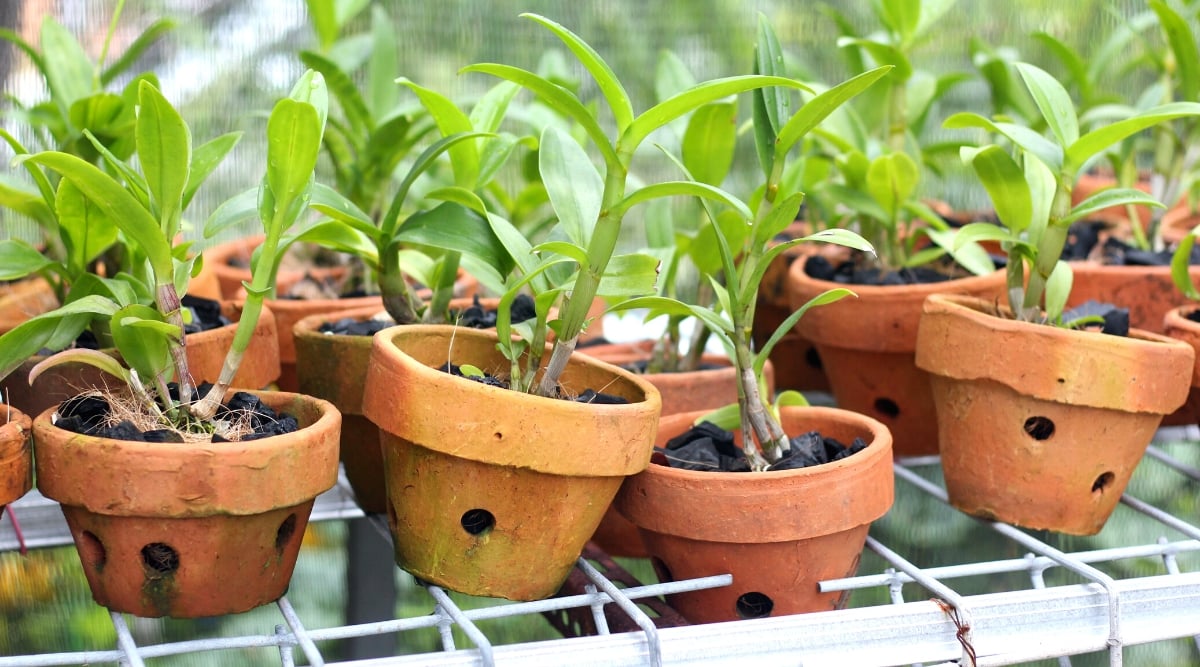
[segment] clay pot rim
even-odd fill
[[[9,417],[8,423],[0,422],[0,474],[5,478],[0,480],[0,508],[24,495],[32,486],[32,477],[30,473],[32,466],[31,448],[32,418],[14,407],[0,402],[0,418]],[[11,408],[11,416],[7,411]]]
[[[1200,322],[1196,322],[1188,318],[1187,315],[1193,312],[1200,310],[1200,303],[1191,303],[1176,307],[1168,311],[1164,317],[1164,325],[1172,325],[1178,328],[1185,329],[1193,329],[1200,333]]]
[[[918,367],[935,375],[967,381],[986,379],[1008,386],[1012,390],[1038,399],[1121,411],[1169,414],[1184,403],[1190,383],[1196,351],[1183,341],[1144,330],[1131,329],[1127,337],[1041,325],[997,316],[995,311],[1008,312],[1005,306],[971,296],[938,294],[929,296],[924,304],[916,361]],[[1024,351],[1066,350],[1055,355],[1039,355],[1045,375],[1069,372],[1074,381],[1066,383],[1062,375],[1057,382],[1042,381],[1043,373],[1030,377],[1009,363],[1018,344]],[[959,354],[945,354],[932,339],[948,335],[948,318],[956,318],[961,328],[971,328],[974,345],[958,345]],[[1149,369],[1154,377],[1136,386],[1128,384],[1127,379]],[[984,343],[981,336],[1003,341],[1001,350]],[[1121,374],[1127,381],[1119,387],[1108,381]],[[1071,362],[1069,371],[1053,366],[1056,362]],[[1153,383],[1151,388],[1140,388],[1147,382]],[[1098,354],[1108,363],[1100,363]]]
[[[781,412],[794,414],[801,411],[815,420],[839,421],[868,431],[872,435],[866,450],[839,460],[816,466],[780,471],[727,473],[679,469],[656,463],[650,464],[655,475],[667,479],[710,482],[717,479],[720,484],[735,486],[751,484],[758,485],[767,480],[781,480],[780,484],[802,484],[804,480],[835,475],[848,469],[869,467],[883,457],[890,456],[892,445],[892,438],[889,430],[884,424],[870,417],[844,409],[820,406],[784,406]],[[695,420],[713,411],[706,410],[683,414]],[[680,419],[684,416],[672,415]]]
[[[545,405],[548,400],[562,405],[566,415],[579,414],[611,413],[615,416],[630,413],[640,413],[650,404],[660,403],[658,391],[651,383],[636,375],[618,367],[582,354],[572,354],[572,363],[593,366],[619,377],[634,385],[643,395],[643,400],[626,404],[586,404],[539,396],[486,385],[470,380],[453,376],[418,362],[410,356],[400,351],[397,341],[406,338],[429,337],[479,337],[497,339],[495,330],[480,330],[441,324],[409,324],[390,327],[377,332],[373,338],[373,356],[379,365],[407,367],[415,377],[425,382],[448,381],[494,396],[506,396],[518,411],[522,406]],[[388,428],[380,423],[381,428]]]
[[[191,465],[207,471],[220,461],[227,467],[261,472],[269,461],[287,459],[290,452],[303,445],[317,451],[333,447],[332,459],[336,460],[341,417],[337,407],[325,400],[297,393],[270,391],[249,391],[277,409],[306,405],[320,414],[316,420],[291,433],[243,442],[213,443],[155,443],[121,440],[76,433],[59,428],[51,422],[58,406],[47,409],[33,419],[35,458],[39,475],[39,486],[47,496],[65,505],[81,506],[97,513],[124,516],[203,516],[221,513],[246,515],[295,505],[313,498],[336,484],[336,469],[325,480],[314,474],[308,481],[289,484],[277,490],[284,501],[262,494],[261,503],[232,507],[223,505],[221,497],[204,499],[204,511],[197,514],[190,511],[191,503],[198,499],[187,497],[175,498],[173,489],[165,489],[150,495],[164,500],[150,498],[132,499],[125,495],[124,502],[116,504],[93,498],[98,494],[87,488],[55,489],[45,469],[55,458],[64,457],[54,468],[88,466],[87,457],[75,457],[49,452],[64,447],[69,442],[84,442],[100,456],[119,457],[130,475],[162,473],[164,461],[171,461],[170,474],[180,474]],[[45,441],[48,434],[53,445]],[[167,496],[175,499],[168,504]]]
[[[318,331],[319,327],[326,323],[346,318],[350,318],[360,321],[364,321],[386,311],[381,304],[377,306],[368,306],[345,310],[313,314],[300,319],[293,327],[293,335],[297,337],[308,336],[328,336],[340,339],[362,339],[369,343],[371,336],[359,336],[344,334],[326,334]]]
[[[1104,275],[1110,277],[1125,279],[1130,278],[1130,274],[1156,274],[1170,276],[1172,268],[1168,265],[1161,265],[1139,266],[1102,264],[1098,262],[1085,260],[1075,260],[1068,262],[1074,275]],[[1194,276],[1200,277],[1200,265],[1191,265],[1188,272]]]

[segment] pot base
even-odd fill
[[[103,515],[78,507],[62,506],[95,601],[110,610],[146,617],[194,618],[239,613],[276,601],[287,591],[314,501],[250,516],[219,515],[193,518],[132,517]]]

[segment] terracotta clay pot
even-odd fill
[[[892,433],[896,457],[937,454],[937,421],[927,374],[915,367],[914,356],[922,303],[928,295],[936,293],[966,294],[1001,299],[1006,285],[1003,272],[936,283],[896,286],[844,285],[811,278],[798,261],[790,268],[789,279],[793,308],[798,308],[823,292],[838,287],[850,288],[856,295],[809,311],[798,321],[797,330],[816,345],[838,407],[868,415],[884,423]]]
[[[942,465],[951,504],[970,515],[1031,528],[1083,535],[1098,533],[1111,513],[1163,417],[1184,404],[1192,376],[1195,352],[1185,343],[1134,329],[1128,338],[1008,320],[994,302],[955,295],[934,295],[926,301],[918,338],[917,364],[930,373],[937,406]]]
[[[71,433],[51,424],[52,408],[35,419],[34,432],[38,489],[45,495],[60,502],[96,602],[112,610],[148,617],[200,617],[239,613],[277,600],[287,589],[315,497],[337,483],[339,414],[328,402],[294,394],[267,391],[258,395],[275,409],[294,415],[303,428],[290,434],[246,442],[187,445],[120,441]]]
[[[849,445],[858,436],[869,444],[865,450],[841,460],[808,468],[768,473],[721,473],[690,471],[654,464],[625,482],[615,502],[617,510],[640,527],[644,541],[662,582],[731,573],[734,579],[730,586],[668,596],[668,603],[691,622],[702,623],[831,610],[845,606],[847,593],[819,593],[818,581],[851,576],[856,572],[870,523],[884,515],[893,503],[892,443],[886,426],[868,417],[838,408],[782,408],[782,426],[789,435],[815,430]],[[658,445],[687,430],[701,414],[689,413],[662,418],[657,438]]]
[[[251,280],[249,264],[253,251],[265,240],[265,235],[254,235],[221,243],[207,249],[203,253],[206,264],[216,275],[219,282],[222,298],[230,300],[244,298],[243,283]],[[296,269],[280,268],[276,276],[276,291],[283,294],[307,275],[319,280],[344,276],[346,271],[344,265],[333,267],[316,267],[308,269]]]
[[[39,356],[28,360],[0,382],[0,389],[8,395],[12,404],[28,414],[36,415],[88,389],[104,386],[113,381],[108,375],[91,366],[72,364],[54,367],[41,375],[31,386],[27,381],[30,369],[44,358]],[[187,336],[185,340],[189,369],[195,383],[215,382],[218,378],[242,313],[242,303],[221,302],[222,313],[234,324]],[[269,308],[263,307],[251,340],[232,386],[239,388],[261,389],[275,382],[279,375],[279,360],[275,319]]]
[[[20,411],[0,402],[0,516],[6,505],[20,498],[32,488],[32,479],[31,418]]]
[[[363,406],[365,414],[381,428],[389,504],[388,517],[399,565],[419,578],[465,593],[525,600],[552,596],[570,571],[624,478],[648,466],[660,408],[659,392],[646,381],[620,369],[580,354],[573,355],[561,379],[565,389],[576,394],[590,388],[626,398],[628,405],[583,404],[508,391],[434,370],[448,361],[488,370],[509,368],[496,347],[496,333],[436,325],[413,325],[388,328],[374,336]]]
[[[337,407],[342,415],[340,456],[359,507],[368,513],[381,514],[386,511],[387,505],[379,429],[363,415],[363,393],[372,343],[372,336],[333,335],[319,332],[322,324],[344,318],[366,320],[381,312],[381,306],[341,312],[313,315],[302,319],[293,326],[297,364],[297,378],[301,393],[330,401]]]
[[[0,335],[23,323],[29,318],[52,310],[58,306],[58,301],[50,284],[42,278],[32,278],[13,282],[0,282]]]
[[[709,411],[737,402],[737,377],[729,359],[722,355],[706,354],[702,356],[702,363],[721,367],[687,372],[646,373],[639,375],[659,389],[662,403],[661,416],[687,412]],[[648,556],[636,527],[610,506],[591,540],[610,556],[643,558]],[[581,352],[617,366],[625,367],[648,359],[653,345],[652,340],[630,343],[618,343],[581,348]],[[775,395],[773,363],[769,359],[763,370],[768,393]]]
[[[1191,386],[1185,406],[1174,413],[1169,417],[1184,416],[1187,423],[1197,423],[1200,419],[1200,324],[1187,317],[1197,309],[1196,304],[1186,306],[1182,306],[1169,311],[1164,318],[1164,332],[1167,336],[1184,342],[1191,346],[1197,352],[1197,360],[1193,367]]]

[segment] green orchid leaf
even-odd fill
[[[139,161],[153,201],[157,206],[164,231],[168,238],[173,238],[178,229],[178,220],[182,212],[183,193],[188,183],[191,164],[191,137],[188,127],[178,112],[155,87],[144,81],[139,86],[139,109],[136,127],[136,143]]]
[[[1200,94],[1200,49],[1197,45],[1196,36],[1185,19],[1162,0],[1149,0],[1149,6],[1156,15],[1165,35],[1174,59],[1175,70],[1173,80],[1178,83],[1180,100],[1196,100]]]
[[[1087,71],[1087,65],[1080,54],[1060,40],[1045,32],[1039,31],[1033,34],[1034,39],[1041,43],[1053,56],[1057,58],[1067,72],[1069,80],[1078,88],[1080,97],[1084,100],[1090,100],[1092,96],[1092,80]]]
[[[457,144],[478,138],[493,136],[486,133],[468,132],[443,137],[424,149],[420,155],[415,159],[398,187],[397,191],[380,225],[381,237],[385,240],[392,238],[399,232],[397,228],[403,225],[400,219],[401,208],[406,201],[409,191],[418,178],[432,167],[440,155],[453,148]]]
[[[732,165],[736,143],[737,105],[733,102],[705,104],[693,113],[687,125],[682,144],[682,160],[688,171],[696,181],[719,187],[728,174]]]
[[[382,245],[380,234],[370,217],[352,202],[329,186],[319,183],[314,183],[309,204],[311,208],[325,215],[346,225],[369,238],[374,245]]]
[[[109,149],[88,129],[84,129],[83,134],[103,159],[107,166],[125,180],[125,187],[146,211],[151,211],[150,191],[149,187],[144,177],[128,163]]]
[[[1142,130],[1171,119],[1200,115],[1200,103],[1190,102],[1175,102],[1156,107],[1129,118],[1092,130],[1071,144],[1066,151],[1067,164],[1077,167],[1086,164],[1089,159],[1109,147]]]
[[[607,164],[618,164],[619,159],[607,135],[590,110],[567,90],[529,71],[505,65],[487,63],[472,65],[461,69],[459,73],[474,72],[487,74],[513,82],[529,90],[551,109],[579,123],[598,148]]]
[[[277,103],[268,121],[267,130],[267,168],[265,181],[274,200],[271,220],[263,220],[271,225],[286,224],[291,221],[279,219],[280,215],[291,210],[295,202],[306,196],[309,190],[321,145],[321,123],[318,111],[313,105],[284,97]]]
[[[327,220],[310,226],[291,237],[285,236],[281,242],[281,246],[289,246],[295,243],[311,243],[359,258],[370,268],[377,270],[379,266],[379,257],[376,245],[360,231],[339,221]]]
[[[503,275],[513,268],[513,261],[505,247],[492,231],[492,227],[485,219],[469,209],[454,202],[443,202],[432,209],[415,214],[407,219],[393,240],[400,243],[413,244],[471,255],[496,268]]]
[[[1140,205],[1158,208],[1166,208],[1163,204],[1149,194],[1140,190],[1129,188],[1111,188],[1097,192],[1073,207],[1068,215],[1054,224],[1068,225],[1076,221],[1086,218],[1096,212],[1113,206]]]
[[[890,0],[886,2],[875,0],[873,4],[876,14],[887,28],[898,36],[901,43],[909,43],[915,35],[920,21],[922,6],[921,0]]]
[[[930,263],[948,254],[949,250],[937,244],[932,244],[910,254],[901,263],[902,266],[908,268],[920,266]]]
[[[672,51],[664,50],[659,52],[659,57],[656,64],[654,87],[656,100],[664,100],[696,85],[695,77],[680,57]]]
[[[1064,87],[1051,75],[1034,65],[1028,63],[1018,62],[1013,65],[1020,74],[1044,119],[1061,146],[1069,147],[1079,139],[1079,129],[1074,104]]]
[[[215,237],[227,229],[256,216],[258,211],[259,195],[261,191],[261,187],[252,187],[226,200],[214,210],[204,225],[204,238],[209,239]]]
[[[114,278],[101,277],[91,273],[87,273],[77,277],[71,286],[70,292],[67,298],[70,304],[87,296],[95,295],[113,303],[115,308],[135,303],[149,303],[153,301],[152,293],[146,286],[127,274],[121,272]]]
[[[367,68],[367,100],[373,117],[378,119],[390,112],[398,104],[399,96],[394,84],[395,73],[400,69],[397,50],[398,41],[397,32],[391,19],[381,5],[372,3],[371,8],[371,47]]]
[[[329,91],[337,101],[347,122],[350,126],[350,134],[354,136],[366,136],[375,126],[371,113],[352,77],[347,73],[333,60],[323,55],[308,51],[300,51],[298,55],[304,66],[321,74]]]
[[[0,281],[10,281],[27,277],[52,265],[52,261],[47,258],[38,250],[22,240],[7,239],[0,241]]]
[[[59,307],[52,311],[35,316],[0,337],[0,378],[4,378],[28,359],[34,356],[45,346],[55,350],[60,343],[65,345],[74,340],[88,325],[94,317],[111,317],[118,307],[109,300],[96,295],[88,295]]]
[[[1024,172],[1008,153],[998,146],[993,145],[980,149],[964,147],[961,151],[963,161],[971,165],[988,193],[999,221],[1015,234],[1031,226],[1033,213],[1033,201]]]
[[[728,319],[708,308],[684,303],[674,299],[658,296],[640,296],[625,300],[613,306],[615,310],[647,309],[646,321],[665,316],[694,317],[702,322],[715,334],[722,337],[730,337],[733,333],[733,325]]]
[[[1200,300],[1200,294],[1192,280],[1190,273],[1190,259],[1196,238],[1195,234],[1188,234],[1180,242],[1172,256],[1171,265],[1171,276],[1178,290],[1191,300]]]
[[[633,122],[634,116],[632,106],[628,95],[613,71],[598,53],[582,39],[566,28],[542,16],[525,12],[521,17],[531,19],[549,29],[567,46],[592,76],[612,111],[619,135]]]
[[[396,82],[407,87],[416,94],[421,103],[435,121],[443,137],[474,132],[474,128],[469,117],[453,101],[437,92],[419,85],[401,76]],[[476,141],[462,141],[454,144],[448,148],[452,167],[455,175],[455,185],[469,189],[476,189],[479,172],[479,156]]]
[[[520,90],[520,86],[510,81],[501,81],[490,89],[475,103],[469,115],[470,126],[475,130],[493,133],[497,133],[508,109],[512,100]]]
[[[758,16],[758,27],[754,57],[755,57],[753,74],[782,77],[787,75],[783,51],[776,34],[766,16],[760,12]],[[782,91],[774,87],[764,87],[755,90],[756,110],[760,104],[763,112],[762,118],[755,117],[755,126],[765,120],[767,136],[771,138],[777,137],[790,113],[791,100],[786,91]]]
[[[586,246],[601,212],[601,201],[604,189],[604,181],[585,151],[576,140],[555,127],[549,126],[542,134],[539,153],[539,170],[554,210],[567,237],[579,246]]]
[[[480,196],[472,191],[455,186],[448,186],[441,188],[435,188],[425,194],[426,199],[439,201],[452,202],[472,211],[481,216],[487,216],[486,205]]]
[[[1000,242],[1014,240],[1014,233],[1002,226],[988,222],[974,222],[963,226],[953,233],[953,242],[950,248],[951,251],[956,251],[972,243],[978,243],[987,241]]]
[[[47,84],[51,92],[51,98],[58,107],[62,118],[68,118],[71,105],[77,100],[84,98],[93,91],[93,65],[83,48],[71,32],[52,18],[50,14],[45,14],[42,22],[40,34],[42,52],[45,54],[42,64]]]
[[[170,243],[152,216],[117,181],[94,166],[72,155],[54,152],[44,152],[28,156],[29,160],[59,172],[63,177],[71,182],[144,252],[152,267],[156,282],[164,284],[173,278]]]
[[[545,241],[532,248],[533,252],[543,255],[548,254],[554,254],[567,258],[580,265],[587,265],[587,252],[585,248],[570,242],[564,241]]]
[[[720,273],[724,268],[720,238],[723,238],[732,252],[743,247],[751,230],[746,217],[737,211],[727,209],[717,214],[715,222],[704,224],[698,229],[694,237],[684,250],[685,254],[703,275],[714,275]]]
[[[133,383],[129,370],[124,367],[114,358],[97,350],[79,348],[66,350],[57,353],[36,364],[30,371],[28,380],[31,385],[41,374],[54,367],[69,363],[82,363],[96,368],[117,378],[126,385]]]
[[[805,136],[845,103],[865,90],[891,71],[892,67],[884,66],[867,71],[843,82],[825,91],[808,101],[787,122],[781,130],[775,150],[776,160],[780,160]]]
[[[674,120],[707,104],[734,95],[763,87],[774,86],[793,88],[808,92],[812,92],[808,86],[795,80],[781,77],[754,75],[744,75],[706,81],[686,91],[653,106],[634,119],[621,136],[620,144],[629,148],[636,147],[653,132]]]
[[[179,340],[182,334],[179,328],[166,322],[162,315],[155,309],[145,305],[135,304],[124,307],[112,315],[110,329],[114,343],[123,360],[145,380],[160,378],[169,382],[174,367],[168,342],[172,339]]]
[[[827,183],[822,186],[822,190],[831,198],[855,212],[877,221],[885,221],[889,219],[887,212],[871,196],[861,189],[853,187],[848,187],[839,183]]]
[[[770,242],[790,225],[797,220],[804,197],[804,193],[795,193],[777,202],[763,219],[754,224],[754,245],[762,246]]]
[[[43,229],[52,232],[56,225],[53,211],[38,191],[32,190],[26,185],[4,174],[0,174],[0,208],[8,209],[32,219]]]
[[[867,188],[871,196],[883,209],[887,214],[889,221],[894,221],[901,210],[903,204],[915,191],[918,184],[919,171],[915,162],[906,153],[890,153],[873,159],[867,173]]]
[[[790,407],[809,407],[810,404],[800,391],[792,390],[786,390],[779,393],[775,400],[775,408]]]
[[[597,291],[597,296],[618,298],[649,295],[655,293],[658,274],[659,260],[655,257],[642,253],[618,254],[612,257],[600,281]]]
[[[751,219],[754,215],[746,204],[731,194],[717,187],[693,181],[668,181],[648,185],[637,190],[616,205],[613,209],[623,213],[636,204],[664,197],[683,196],[696,197],[722,203],[736,211],[745,220]]]
[[[182,194],[182,207],[185,211],[198,189],[232,150],[240,140],[242,132],[230,132],[215,138],[196,147],[192,153],[187,182]]]
[[[911,63],[901,50],[892,45],[870,39],[841,37],[836,41],[838,48],[857,47],[865,50],[878,65],[892,66],[896,69],[892,77],[901,82],[907,81],[912,75],[913,71]]]
[[[82,129],[91,129],[94,133],[107,134],[113,134],[114,126],[118,125],[125,103],[121,96],[105,92],[98,92],[79,99],[72,103],[69,112],[69,121],[72,126]]]
[[[952,115],[943,122],[943,127],[949,129],[979,128],[1005,137],[1024,150],[1036,157],[1055,173],[1062,169],[1064,160],[1064,152],[1062,147],[1050,141],[1029,128],[1009,123],[996,123],[978,114],[970,112],[960,112]],[[1083,164],[1072,159],[1072,164]]]
[[[814,297],[789,315],[772,334],[760,350],[756,352],[754,360],[754,368],[757,375],[761,377],[763,368],[771,352],[781,339],[793,329],[804,314],[811,308],[836,302],[848,296],[857,296],[853,291],[843,288],[834,288]]]
[[[6,28],[0,28],[0,38],[10,43],[20,49],[33,65],[37,71],[44,74],[47,71],[45,61],[40,51],[21,37],[18,33]]]
[[[497,176],[515,150],[520,140],[512,134],[504,133],[485,140],[480,155],[480,162],[478,180],[478,184],[481,188],[491,183]]]
[[[805,242],[824,242],[848,247],[875,255],[875,249],[869,242],[857,233],[847,229],[837,228],[829,228],[795,239],[793,244]]]
[[[985,249],[977,242],[973,242],[968,239],[960,240],[958,236],[962,230],[954,231],[928,228],[922,229],[940,251],[950,254],[959,265],[975,275],[984,275],[994,272],[996,268],[995,264]],[[909,266],[918,266],[933,260],[937,256],[932,256],[926,261],[918,263],[914,260]],[[992,225],[998,229],[1004,230],[998,226]]]
[[[99,78],[101,86],[106,86],[126,72],[137,62],[139,58],[166,34],[176,28],[178,23],[169,19],[158,19],[140,33],[121,55],[102,71]]]
[[[1071,292],[1073,281],[1073,273],[1069,263],[1060,260],[1055,265],[1047,281],[1045,289],[1045,305],[1046,315],[1049,321],[1054,322],[1060,321]]]
[[[59,185],[56,195],[56,206],[60,233],[67,255],[66,259],[67,267],[75,276],[87,272],[89,263],[117,242],[118,229],[115,223],[94,203],[89,199],[70,180],[63,180]]]
[[[500,216],[489,213],[487,219],[492,232],[516,264],[522,273],[529,274],[535,270],[539,262],[532,246],[526,238],[511,222]]]
[[[721,407],[703,415],[696,420],[693,425],[697,425],[703,422],[707,422],[711,423],[718,428],[728,431],[737,431],[741,426],[740,406],[736,403],[732,403]]]

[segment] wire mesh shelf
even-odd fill
[[[429,615],[319,628],[303,621],[286,596],[277,602],[278,620],[260,633],[139,645],[122,614],[109,613],[117,638],[113,649],[0,657],[0,667],[113,664],[135,667],[165,656],[265,646],[278,651],[278,664],[382,666],[421,665],[797,665],[1008,665],[1055,658],[1061,666],[1071,665],[1070,655],[1107,651],[1109,665],[1125,665],[1127,646],[1189,638],[1188,664],[1200,664],[1200,568],[1181,565],[1200,562],[1200,508],[1174,512],[1127,493],[1121,506],[1143,524],[1138,534],[1156,536],[1140,543],[1064,551],[1050,543],[1054,538],[999,523],[968,519],[947,508],[937,456],[899,460],[895,466],[898,492],[906,485],[918,493],[897,498],[938,505],[957,521],[974,522],[1003,540],[1014,557],[920,566],[886,535],[903,525],[871,531],[861,575],[820,583],[823,591],[875,591],[880,603],[834,611],[688,627],[660,598],[676,592],[730,584],[730,575],[720,573],[701,579],[641,585],[594,548],[585,553],[558,598],[464,610],[437,586],[421,586],[434,611]],[[410,631],[420,628],[438,628],[443,652],[332,663],[318,645],[333,640]],[[477,622],[534,614],[558,616],[558,628],[587,635],[546,641],[495,646]],[[56,504],[34,493],[16,503],[27,546],[37,548],[69,544],[71,539]],[[315,503],[313,522],[362,518],[344,479]],[[1200,482],[1200,470],[1153,445],[1146,457],[1192,488]],[[1196,427],[1160,431],[1158,440],[1200,440]],[[0,550],[13,550],[18,544],[10,521],[0,523]],[[958,588],[960,581],[985,581],[985,591]],[[457,646],[451,628],[460,628],[470,646]],[[1140,563],[1135,576],[1115,564]],[[1157,563],[1155,573],[1145,573],[1147,562]],[[379,517],[372,517],[378,529],[387,532]]]

